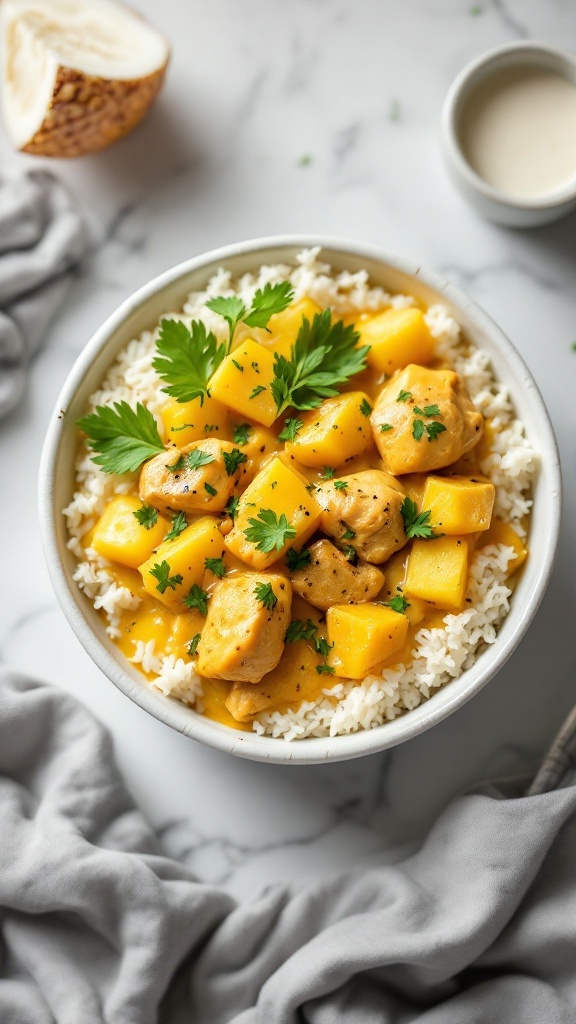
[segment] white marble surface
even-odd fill
[[[453,793],[485,777],[529,770],[576,698],[574,635],[574,469],[576,341],[576,218],[533,233],[515,233],[482,222],[454,192],[441,165],[438,120],[445,91],[463,64],[492,45],[528,36],[576,47],[576,4],[569,0],[409,0],[163,0],[134,0],[170,37],[176,50],[164,94],[145,124],[112,150],[75,163],[47,162],[72,188],[92,225],[93,250],[35,365],[25,406],[0,428],[1,479],[18,479],[18,500],[1,502],[2,571],[0,593],[0,656],[9,664],[54,682],[80,697],[113,731],[118,759],[130,787],[172,853],[185,859],[203,878],[223,883],[242,897],[271,879],[320,874],[330,869],[395,856],[405,844],[414,843]],[[432,731],[388,753],[332,766],[293,767],[248,763],[205,749],[153,720],[113,688],[79,646],[53,596],[41,550],[36,517],[36,473],[46,423],[60,387],[76,355],[101,322],[133,290],[170,265],[217,245],[258,235],[297,231],[321,232],[373,242],[416,259],[462,286],[502,325],[527,360],[549,405],[562,451],[566,493],[562,546],[553,579],[533,627],[505,668],[476,699]],[[0,141],[0,168],[40,166],[43,161],[12,155]]]

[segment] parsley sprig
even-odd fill
[[[294,295],[292,287],[289,282],[280,282],[273,285],[268,282],[263,288],[256,291],[250,309],[246,306],[238,296],[219,296],[207,301],[206,306],[212,311],[220,315],[227,321],[229,329],[229,335],[227,351],[230,351],[235,330],[239,323],[243,321],[247,326],[268,329],[268,323],[272,315],[279,313],[286,309],[292,300]]]
[[[154,416],[144,405],[137,403],[135,411],[125,400],[109,406],[99,406],[91,413],[77,420],[77,425],[85,434],[89,447],[98,454],[92,457],[92,461],[101,466],[104,472],[111,474],[122,474],[135,471],[147,460],[165,450],[160,437]]]
[[[194,584],[187,595],[184,598],[183,602],[186,607],[190,609],[194,608],[200,611],[202,615],[207,615],[207,608],[210,595],[204,590],[196,584]]]
[[[410,606],[410,602],[401,594],[397,594],[389,601],[384,603],[394,611],[403,615]]]
[[[194,449],[185,455],[181,454],[175,463],[169,464],[166,467],[170,472],[175,473],[184,469],[196,470],[215,461],[215,457],[211,454],[200,449]]]
[[[233,436],[234,444],[242,446],[248,444],[249,436],[253,429],[249,424],[245,423],[243,424],[235,425]]]
[[[435,533],[434,529],[429,523],[431,515],[431,511],[429,510],[418,513],[417,503],[407,496],[404,500],[400,510],[403,519],[405,532],[409,539],[417,538],[426,539],[431,539],[442,535]]]
[[[311,323],[304,317],[289,359],[275,352],[274,377],[270,386],[279,415],[286,409],[292,407],[299,410],[313,409],[319,406],[324,398],[332,397],[338,394],[338,388],[352,376],[365,369],[368,346],[357,347],[360,336],[353,325],[345,326],[341,320],[332,323],[331,311],[327,309],[315,315]]]
[[[291,546],[286,552],[286,559],[287,565],[290,571],[293,572],[306,567],[311,563],[311,555],[310,550],[304,547],[299,552]]]
[[[156,589],[163,595],[168,588],[175,591],[177,586],[181,585],[184,577],[180,574],[170,575],[170,565],[165,559],[159,563],[155,563],[153,567],[150,569],[150,573],[157,581]]]
[[[158,521],[158,510],[150,505],[143,503],[140,508],[134,511],[133,514],[141,526],[143,526],[146,530],[150,530]]]
[[[153,367],[166,385],[161,389],[181,403],[188,402],[198,398],[201,405],[208,394],[208,382],[226,354],[226,345],[219,344],[213,332],[207,332],[203,321],[193,321],[189,328],[180,320],[163,319],[156,345],[158,354],[153,361]]]
[[[297,531],[288,521],[284,512],[278,517],[273,510],[260,508],[256,518],[250,518],[248,527],[244,532],[246,539],[255,545],[257,549],[265,553],[275,550],[282,550],[286,542],[296,536]]]
[[[233,476],[236,472],[239,466],[247,462],[247,455],[243,453],[237,448],[233,448],[231,452],[223,450],[223,456],[226,472],[228,476]]]
[[[275,594],[271,583],[265,583],[260,582],[255,585],[254,593],[258,601],[260,601],[267,610],[273,610],[278,601],[276,594]]]
[[[164,538],[165,541],[169,541],[177,539],[180,535],[188,526],[186,514],[182,511],[178,511],[171,519],[171,528]]]
[[[223,559],[221,558],[213,558],[207,557],[205,560],[205,568],[213,573],[217,578],[222,579],[227,574],[227,569]]]
[[[285,420],[285,425],[279,436],[279,440],[294,442],[298,433],[304,424],[301,419],[293,418],[289,418]]]

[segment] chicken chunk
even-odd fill
[[[140,473],[139,489],[141,500],[165,512],[176,510],[201,513],[222,511],[243,479],[246,469],[246,455],[240,462],[241,451],[231,443],[212,438],[201,441],[195,441],[178,451],[171,449],[156,456],[144,465]]]
[[[324,611],[334,604],[355,603],[373,600],[384,585],[384,574],[374,566],[360,560],[354,566],[342,552],[326,539],[321,539],[309,547],[311,559],[308,565],[293,572],[290,577],[295,591],[315,607]]]
[[[401,509],[405,497],[404,493],[390,485],[390,475],[379,470],[368,470],[318,484],[313,496],[324,510],[320,522],[320,529],[343,545],[349,545],[365,561],[378,564],[383,562],[407,543]]]
[[[427,472],[451,465],[473,448],[481,440],[483,431],[483,417],[470,400],[458,375],[450,370],[434,370],[411,363],[402,371],[394,375],[383,387],[374,407],[371,418],[375,441],[386,469],[394,475]]]
[[[197,670],[200,675],[234,681],[257,683],[278,664],[282,655],[286,630],[290,622],[292,586],[287,577],[272,573],[241,573],[219,582],[209,602],[207,618],[198,648]]]

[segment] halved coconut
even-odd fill
[[[170,53],[166,40],[130,9],[110,0],[0,0],[0,69],[4,115],[9,135],[16,149],[47,156],[72,157],[99,150],[131,131],[142,119],[161,88]]]

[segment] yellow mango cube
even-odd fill
[[[335,605],[328,609],[326,617],[327,622],[328,642],[333,645],[328,658],[328,664],[334,668],[336,676],[361,680],[379,663],[387,660],[402,650],[406,641],[409,623],[406,616],[382,605],[371,603],[364,603],[356,605]]]
[[[515,558],[509,562],[507,572],[507,577],[513,574],[525,561],[528,553],[527,549],[523,541],[516,532],[511,525],[494,516],[489,530],[481,537],[481,546],[484,547],[490,545],[502,545],[513,548],[516,554]]]
[[[267,426],[273,423],[277,415],[276,404],[269,387],[274,377],[274,357],[271,351],[250,338],[243,342],[224,359],[210,380],[208,385],[211,397],[233,411]]]
[[[151,555],[153,551],[162,541],[169,528],[167,520],[158,515],[156,522],[148,529],[138,521],[135,513],[143,508],[143,503],[137,496],[120,495],[113,498],[105,508],[93,531],[91,546],[101,555],[110,560],[135,569]]]
[[[495,497],[495,487],[491,482],[478,478],[462,476],[443,477],[439,476],[428,476],[422,498],[422,508],[431,512],[430,521],[437,530],[447,535],[456,535],[480,532],[488,530],[490,526]]]
[[[184,611],[184,599],[194,584],[201,586],[204,578],[206,558],[222,558],[225,552],[224,540],[218,528],[217,520],[209,515],[196,520],[189,526],[174,540],[165,541],[152,556],[139,567],[145,590],[174,611]]]
[[[429,540],[419,539],[414,541],[408,560],[404,591],[408,599],[412,596],[429,602],[438,607],[452,611],[460,611],[464,602],[467,582],[469,549],[466,537],[444,536]]]
[[[326,400],[316,409],[298,415],[303,423],[293,442],[286,442],[286,452],[305,466],[318,467],[327,465],[338,466],[350,458],[360,454],[372,443],[372,432],[369,418],[372,407],[367,395],[362,392],[348,392]]]
[[[268,322],[268,329],[270,333],[264,343],[268,347],[274,352],[277,352],[289,359],[291,354],[291,349],[296,339],[305,317],[311,324],[314,316],[322,311],[312,299],[306,297],[289,306],[281,312],[273,315]]]
[[[370,345],[370,350],[367,356],[368,363],[377,370],[388,375],[413,363],[426,366],[432,360],[434,352],[434,340],[427,325],[422,312],[418,308],[410,307],[402,309],[390,309],[376,315],[367,322],[358,325],[361,338],[360,345]]]
[[[167,442],[181,448],[195,441],[204,439],[209,436],[228,440],[228,409],[212,397],[205,396],[202,405],[199,398],[183,403],[171,399],[162,409],[160,413],[163,423]]]
[[[264,569],[280,559],[291,546],[300,548],[316,529],[323,511],[308,491],[302,477],[294,472],[279,458],[275,458],[262,469],[241,495],[233,528],[224,540],[230,552],[256,569]],[[284,542],[278,550],[275,545],[271,551],[265,551],[258,547],[256,542],[248,539],[245,532],[251,528],[250,520],[255,519],[259,525],[262,521],[257,517],[261,510],[273,512],[277,521],[284,515],[293,533]]]

